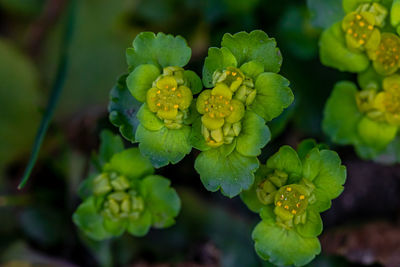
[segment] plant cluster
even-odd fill
[[[400,62],[400,2],[395,0],[369,1],[342,0],[343,8],[346,14],[342,19],[323,31],[320,40],[320,57],[323,64],[344,71],[356,73],[360,91],[355,83],[348,81],[342,81],[337,83],[326,105],[324,114],[323,129],[331,138],[334,142],[344,145],[353,145],[361,158],[373,159],[392,150],[397,144],[398,127],[400,123],[400,78],[399,74]]]
[[[303,265],[312,260],[321,250],[317,236],[322,232],[322,223],[319,213],[330,208],[331,200],[342,192],[346,174],[345,168],[336,153],[310,140],[303,142],[297,152],[288,146],[284,146],[263,165],[257,158],[271,138],[271,133],[266,123],[279,116],[294,100],[289,81],[278,73],[282,63],[282,57],[274,39],[258,29],[249,33],[244,32],[223,35],[220,48],[211,47],[205,60],[201,79],[195,72],[186,68],[191,56],[191,50],[182,37],[148,32],[139,33],[126,53],[128,72],[120,77],[110,94],[109,115],[110,121],[118,127],[123,137],[133,143],[138,143],[138,148],[123,149],[121,140],[107,132],[102,133],[102,143],[97,161],[97,173],[84,181],[81,191],[84,200],[74,215],[74,221],[86,234],[95,239],[103,239],[122,234],[125,230],[136,236],[145,235],[151,226],[160,228],[172,225],[180,207],[179,198],[167,179],[153,174],[153,166],[158,168],[181,161],[194,148],[200,151],[195,161],[194,166],[205,188],[210,191],[220,191],[230,198],[239,195],[251,210],[260,213],[261,221],[253,232],[256,250],[261,257],[276,264],[288,264]]]

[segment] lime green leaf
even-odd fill
[[[224,35],[221,43],[222,47],[225,47],[229,49],[235,57],[237,61],[239,67],[243,64],[250,61],[254,60],[259,62],[264,65],[264,71],[269,72],[279,72],[282,62],[282,56],[279,49],[276,46],[275,39],[269,38],[267,34],[260,30],[255,30],[249,33],[241,32],[232,35],[228,33]]]
[[[146,102],[146,96],[148,89],[152,88],[152,84],[157,78],[160,74],[160,69],[156,66],[152,64],[144,64],[136,67],[128,76],[126,80],[127,87],[131,93],[138,101],[142,102]]]
[[[133,179],[137,179],[141,178],[146,175],[154,173],[154,169],[152,166],[150,161],[146,158],[141,155],[140,151],[136,148],[131,148],[123,151],[114,155],[111,159],[109,163],[104,166],[104,171],[116,171],[119,175],[123,175],[129,178]]]
[[[106,216],[103,216],[103,221],[104,229],[110,233],[114,236],[117,237],[123,234],[125,230],[126,224],[126,220],[117,218],[110,218]]]
[[[307,153],[302,159],[303,169],[302,176],[310,181],[313,181],[320,171],[321,157],[319,149],[316,146],[309,151]]]
[[[345,15],[343,11],[342,4],[342,0],[323,0],[325,1],[317,0],[307,0],[307,5],[311,13],[311,22],[313,26],[325,29],[329,27],[336,22],[341,21]]]
[[[302,173],[302,164],[295,150],[289,146],[285,145],[280,148],[278,152],[271,156],[267,161],[267,167],[271,169],[276,169],[282,171],[286,173],[290,176],[292,176],[300,178],[300,177]]]
[[[250,210],[257,213],[260,212],[264,205],[259,201],[256,190],[259,185],[259,183],[263,181],[271,171],[272,170],[268,168],[264,165],[260,164],[260,168],[256,171],[255,175],[255,179],[253,184],[250,189],[246,190],[243,191],[240,195],[240,196],[242,200]]]
[[[195,169],[200,175],[201,181],[207,190],[214,192],[220,189],[224,195],[232,198],[237,195],[243,190],[249,189],[254,181],[254,173],[258,167],[259,163],[256,157],[247,157],[243,156],[236,151],[234,151],[228,156],[224,156],[221,149],[213,149],[203,152],[196,158],[195,165]]]
[[[211,47],[208,51],[208,55],[205,60],[203,70],[203,82],[206,88],[210,88],[214,86],[213,81],[213,75],[216,70],[222,71],[227,67],[236,67],[237,63],[236,59],[228,48],[221,48]]]
[[[378,74],[375,70],[373,66],[371,66],[366,70],[358,74],[357,79],[359,86],[364,90],[380,90],[382,87],[382,82],[384,77]]]
[[[393,0],[392,6],[390,12],[390,20],[393,27],[399,26],[400,22],[400,0]]]
[[[323,127],[324,132],[330,136],[335,143],[344,144],[354,144],[358,142],[359,138],[357,132],[357,126],[363,115],[359,111],[357,106],[355,97],[357,92],[357,88],[353,83],[345,81],[336,83],[332,93],[327,102],[324,110]]]
[[[348,13],[356,10],[360,4],[371,2],[373,2],[376,0],[342,0],[342,5],[345,12]]]
[[[319,241],[316,237],[310,238],[301,237],[294,229],[288,230],[279,226],[274,221],[267,221],[263,220],[257,225],[252,234],[252,237],[255,242],[255,248],[258,255],[265,260],[268,260],[274,264],[281,266],[282,265],[289,265],[302,266],[310,262],[317,255],[321,252],[321,249]]]
[[[136,129],[139,124],[136,114],[142,104],[135,99],[131,94],[128,89],[126,85],[126,79],[127,75],[124,75],[119,78],[118,82],[110,92],[110,100],[108,108],[110,122],[117,127],[118,127],[123,137],[132,142],[135,142],[135,135]]]
[[[295,227],[296,230],[301,236],[306,237],[316,237],[320,235],[323,229],[323,224],[319,212],[315,211],[314,210],[309,208],[306,215],[307,216],[305,224],[297,224]]]
[[[184,77],[187,83],[187,87],[191,89],[192,93],[195,94],[199,93],[202,89],[203,87],[202,82],[199,76],[194,72],[190,70],[185,70],[184,73]]]
[[[193,122],[190,138],[190,142],[193,147],[201,151],[205,151],[211,149],[211,147],[207,145],[207,144],[204,137],[201,132],[202,122],[200,117]]]
[[[253,112],[247,111],[242,121],[242,129],[237,139],[236,148],[238,152],[245,156],[257,156],[261,154],[261,149],[270,141],[271,135],[268,126],[266,126],[264,120],[259,116]]]
[[[152,64],[163,68],[169,66],[175,66],[182,67],[187,64],[191,56],[191,50],[187,45],[185,39],[179,36],[166,35],[162,33],[155,34],[151,32],[143,32],[138,34],[133,42],[132,47],[127,49],[126,54],[128,64],[132,69],[142,64]]]
[[[256,80],[259,74],[263,73],[264,72],[264,68],[263,64],[257,61],[250,61],[248,62],[243,64],[240,68],[241,71],[247,76],[248,76],[254,80]]]
[[[310,151],[314,148],[318,146],[318,145],[314,139],[310,138],[311,139],[306,139],[301,142],[298,146],[297,148],[297,152],[299,156],[299,157],[302,161]],[[304,169],[304,165],[303,163],[303,167]]]
[[[267,122],[275,118],[281,114],[283,110],[289,106],[293,102],[294,98],[293,94],[289,87],[289,81],[282,76],[281,75],[269,72],[267,72],[259,75],[255,83],[257,94],[253,103],[250,107],[252,110],[266,120]]]
[[[329,28],[323,31],[319,42],[320,48],[320,59],[322,63],[327,66],[339,69],[340,71],[357,72],[361,72],[367,69],[370,63],[369,59],[365,53],[358,52],[354,52],[348,49],[345,42],[345,38],[341,27],[341,23],[339,22],[333,25]]]
[[[127,226],[126,230],[130,233],[135,236],[141,237],[146,235],[150,229],[152,222],[152,216],[149,210],[145,209],[145,211],[136,219],[132,219],[128,218]]]
[[[170,181],[162,176],[152,175],[153,176],[148,176],[142,181],[141,186],[141,194],[144,198],[146,207],[145,208],[149,210],[152,216],[152,225],[157,228],[165,228],[170,226],[175,223],[175,218],[178,214],[180,210],[181,204],[180,199],[178,195],[174,189],[170,187]]]
[[[141,125],[139,125],[136,132],[136,138],[139,143],[139,148],[142,154],[150,159],[151,163],[157,168],[164,166],[170,163],[174,164],[183,159],[185,155],[190,153],[191,147],[189,138],[191,130],[190,126],[184,126],[180,129],[169,129],[165,127],[162,128],[158,131],[152,131],[148,130]]]
[[[319,168],[318,174],[312,181],[315,186],[313,193],[315,194],[317,200],[315,204],[313,204],[316,208],[317,211],[321,212],[330,207],[330,203],[327,202],[339,196],[343,190],[343,185],[346,179],[346,170],[345,166],[341,165],[341,161],[337,153],[333,151],[327,150],[323,150],[319,152],[315,149],[311,153],[320,154],[320,161],[321,162],[317,163],[316,156],[310,156],[310,162],[314,160],[315,165],[311,168]],[[313,174],[317,171],[314,169]]]
[[[372,120],[365,116],[358,124],[358,133],[360,137],[364,144],[377,150],[384,150],[391,141],[393,141],[396,135],[398,127],[396,126],[390,125],[384,122],[377,122]]]
[[[84,201],[77,209],[73,215],[73,220],[76,225],[87,235],[91,238],[97,240],[103,240],[111,237],[112,234],[105,230],[103,223],[103,217],[97,211],[95,205],[94,197],[90,197]]]
[[[111,131],[107,130],[103,130],[100,135],[100,145],[98,159],[99,163],[101,167],[105,165],[111,159],[114,154],[121,152],[124,148],[124,146],[122,140],[119,135],[114,135]]]
[[[149,130],[153,131],[157,131],[164,127],[164,123],[152,112],[149,109],[146,103],[142,105],[137,114],[137,118],[140,122],[142,126]]]

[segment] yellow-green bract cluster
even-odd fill
[[[393,150],[396,142],[400,117],[400,36],[400,1],[357,1],[343,0],[343,8],[346,13],[342,21],[336,23],[322,33],[320,41],[320,54],[322,63],[343,71],[356,72],[361,92],[353,82],[340,82],[336,84],[334,90],[325,107],[323,126],[325,132],[337,143],[354,145],[358,154],[363,158],[372,159]],[[395,157],[392,161],[399,161]]]
[[[260,257],[280,266],[287,266],[291,265],[302,266],[310,262],[322,250],[317,236],[321,234],[323,228],[320,213],[330,208],[332,200],[341,194],[346,177],[346,169],[341,163],[339,156],[334,152],[316,144],[314,140],[305,140],[299,146],[297,152],[289,146],[284,146],[267,160],[266,165],[262,165],[256,173],[256,179],[252,187],[240,195],[242,199],[249,209],[260,214],[261,221],[255,228],[252,234],[256,250]]]
[[[80,190],[83,201],[73,215],[73,221],[86,235],[95,240],[102,240],[121,235],[126,231],[135,236],[143,236],[149,231],[150,227],[163,228],[171,226],[175,221],[180,209],[180,200],[175,190],[170,187],[170,181],[162,176],[154,175],[154,169],[148,159],[142,156],[137,148],[124,149],[121,139],[107,131],[103,131],[101,135],[102,143],[97,157],[98,165],[98,170],[83,182]]]

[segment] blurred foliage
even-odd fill
[[[0,130],[0,165],[0,172],[4,165],[19,157],[23,156],[28,152],[34,137],[40,116],[38,108],[39,108],[40,94],[38,91],[39,81],[38,74],[31,60],[20,51],[10,42],[0,38],[0,57],[1,61],[0,68],[0,96],[1,114],[0,121],[1,125]]]

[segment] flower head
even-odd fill
[[[345,34],[345,38],[347,46],[351,49],[363,50],[374,49],[378,46],[380,39],[380,30],[375,27],[375,16],[371,13],[363,11],[361,12],[352,12],[346,15],[342,22],[342,27]]]
[[[373,65],[376,72],[382,75],[389,75],[395,73],[400,67],[400,38],[396,35],[392,33],[383,33],[378,47],[374,50],[369,52],[368,54],[372,61],[373,61]]]
[[[161,176],[153,175],[154,169],[151,165],[150,161],[142,156],[137,148],[123,150],[122,140],[115,137],[110,132],[103,132],[99,158],[101,166],[97,174],[87,179],[82,183],[83,201],[73,215],[73,219],[76,225],[90,237],[96,240],[101,240],[120,235],[126,231],[136,236],[143,236],[148,232],[151,226],[162,228],[167,227],[174,223],[174,219],[180,208],[180,200],[175,190],[171,188],[169,180]]]
[[[277,265],[304,265],[313,259],[320,251],[320,245],[317,237],[322,231],[322,222],[319,213],[328,209],[331,204],[331,200],[339,196],[342,191],[346,176],[345,167],[341,165],[340,159],[335,152],[325,149],[320,150],[314,141],[315,147],[300,144],[298,153],[288,146],[281,147],[279,151],[268,159],[266,165],[260,167],[256,174],[256,179],[253,187],[242,193],[241,198],[252,211],[259,212],[262,220],[253,231],[253,236],[257,253],[263,258]],[[302,246],[302,250],[297,249]]]
[[[374,100],[374,107],[379,111],[383,113],[384,118],[388,124],[400,126],[400,75],[395,75],[388,77],[383,80],[383,87],[384,91],[378,93]]]

